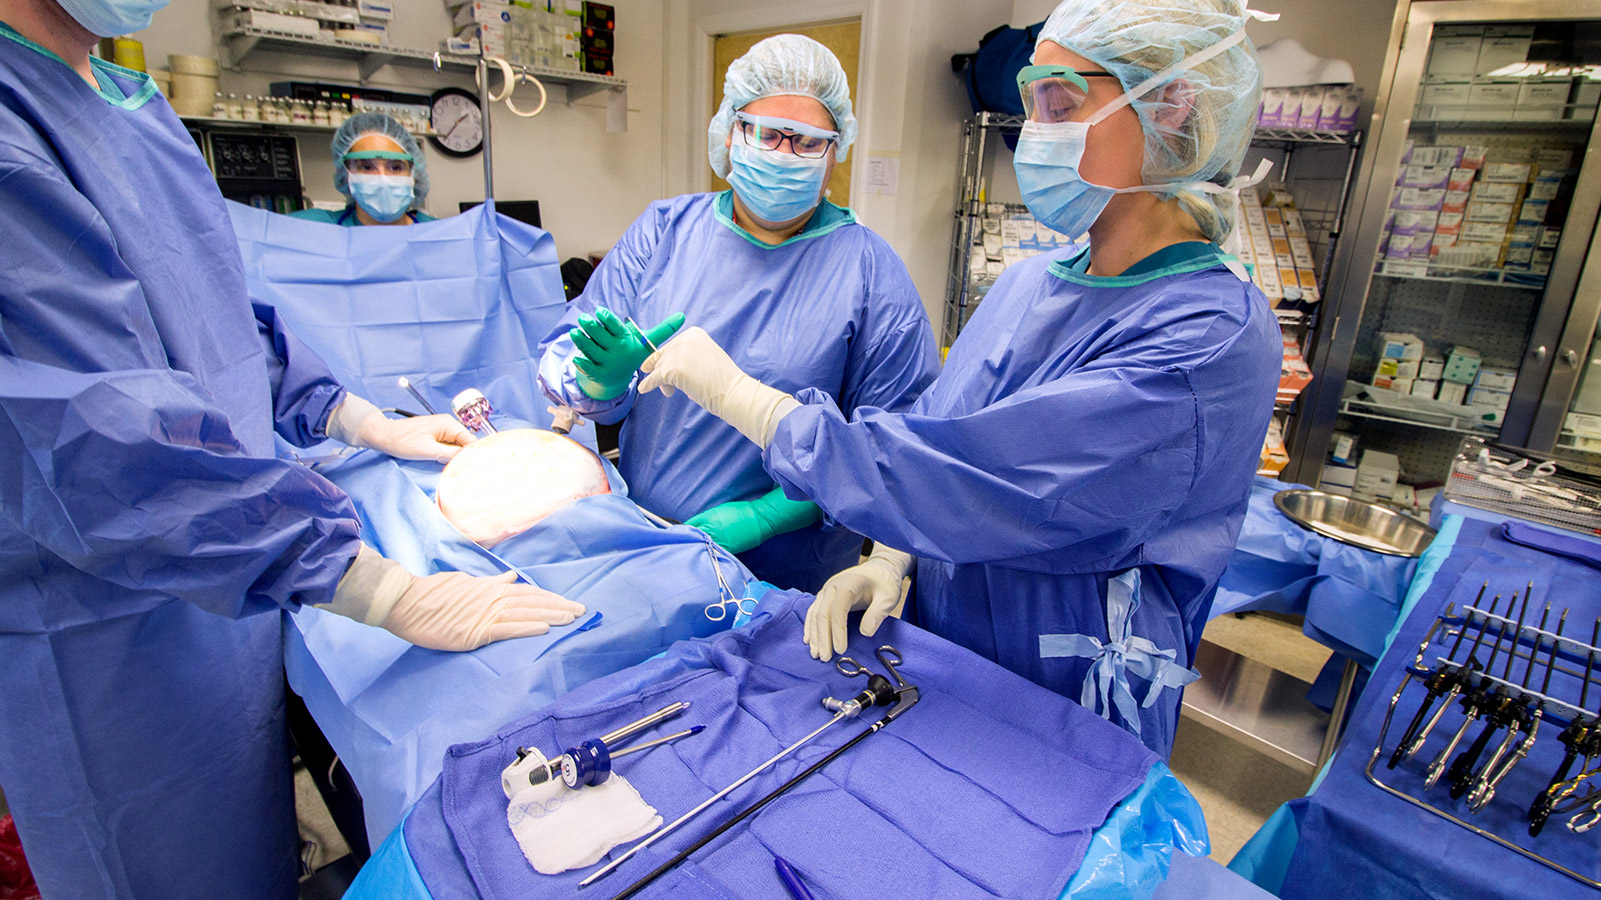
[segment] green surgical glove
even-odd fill
[[[580,316],[578,326],[568,332],[581,355],[574,358],[577,384],[584,393],[595,400],[609,400],[621,396],[627,391],[640,364],[653,352],[652,345],[658,347],[678,330],[686,320],[684,314],[676,313],[645,333],[620,319],[610,309],[597,308],[594,316]]]
[[[789,500],[781,488],[776,486],[771,492],[753,501],[732,501],[715,506],[688,519],[685,523],[703,530],[718,546],[737,554],[756,547],[777,535],[797,530],[818,521],[822,516],[820,508],[814,502]]]

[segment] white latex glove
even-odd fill
[[[330,414],[326,429],[329,437],[351,446],[366,449],[373,449],[398,458],[447,462],[464,446],[475,441],[474,435],[453,416],[440,414],[391,420],[369,401],[347,392],[345,400]]]
[[[914,559],[911,555],[876,543],[867,561],[833,575],[819,591],[806,616],[803,633],[813,657],[827,662],[837,653],[844,654],[848,645],[848,619],[851,612],[864,608],[859,631],[866,636],[874,635],[885,619],[891,616],[900,617],[903,605],[903,580],[911,570]]]
[[[771,441],[779,420],[802,405],[790,395],[765,385],[743,372],[709,334],[699,327],[691,327],[680,332],[644,361],[640,370],[648,374],[637,387],[640,394],[659,388],[669,397],[677,388],[709,412],[725,421],[764,449]]]
[[[414,644],[436,650],[467,651],[500,640],[544,634],[553,625],[569,624],[586,611],[584,606],[532,585],[516,583],[515,571],[492,577],[477,577],[454,571],[419,578],[364,544],[338,586],[331,602],[318,607],[387,630]]]

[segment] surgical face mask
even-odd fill
[[[143,30],[150,25],[154,13],[167,5],[168,0],[57,0],[62,9],[87,30],[100,37],[113,37]]]
[[[728,180],[752,215],[770,224],[780,224],[792,221],[816,207],[820,200],[828,163],[826,158],[804,158],[787,153],[763,150],[748,145],[736,138],[730,146],[730,171]]]
[[[358,206],[376,220],[387,223],[397,219],[409,210],[414,200],[414,185],[412,176],[364,174],[351,174],[348,180],[352,198]]]

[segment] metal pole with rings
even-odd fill
[[[495,64],[500,70],[503,80],[503,89],[498,95],[490,94],[486,86],[485,97],[489,102],[502,102],[513,114],[523,118],[531,118],[541,113],[545,107],[548,99],[547,91],[541,82],[529,72],[526,66],[513,67],[512,63],[502,58],[485,56],[483,62]],[[539,105],[530,111],[525,111],[516,107],[511,99],[515,86],[519,83],[531,83],[540,91]]]

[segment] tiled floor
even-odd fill
[[[1272,813],[1283,803],[1305,794],[1313,779],[1190,720],[1182,719],[1177,732],[1171,768],[1198,798],[1207,819],[1212,846],[1211,858],[1226,864]],[[1227,614],[1208,624],[1205,635],[1206,640],[1311,683],[1328,658],[1330,651],[1302,635],[1298,624],[1269,616],[1248,614],[1242,618]]]

